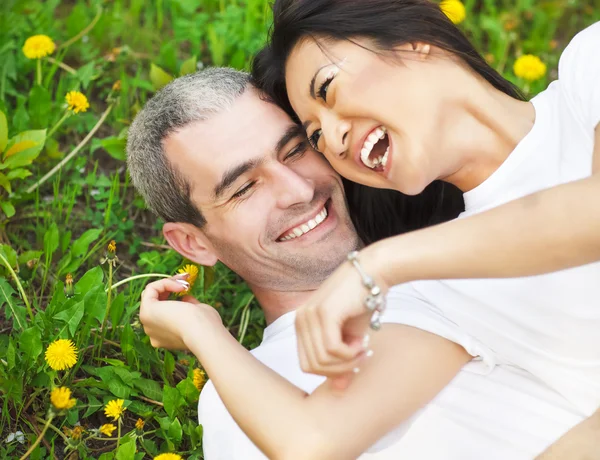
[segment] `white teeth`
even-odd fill
[[[387,131],[386,127],[380,126],[371,133],[369,135],[364,143],[360,153],[360,157],[363,164],[368,167],[372,169],[376,168],[380,165],[385,165],[387,162],[387,158],[389,154],[389,145],[384,155],[371,161],[369,157],[374,146],[378,141],[384,138]]]
[[[281,238],[280,237],[280,241],[287,241],[299,237],[317,227],[321,223],[325,220],[328,214],[326,208],[322,208],[324,209],[312,219],[305,223],[295,228],[287,235]]]

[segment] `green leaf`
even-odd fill
[[[176,386],[180,393],[185,399],[189,405],[197,401],[200,393],[196,387],[190,379],[186,378],[178,383]]]
[[[62,311],[53,317],[55,318],[64,321],[66,324],[72,337],[74,336],[78,326],[84,314],[84,301],[79,301],[72,307],[67,310]]]
[[[116,460],[134,460],[135,458],[136,444],[134,438],[123,438],[124,440],[117,451],[116,456]]]
[[[163,392],[161,388],[159,383],[155,381],[150,379],[140,378],[133,382],[134,387],[141,391],[144,396],[148,398],[159,402],[163,402]]]
[[[91,396],[88,392],[87,397],[88,403],[88,407],[84,415],[83,416],[84,420],[86,418],[90,415],[98,411],[99,410],[104,406],[102,402],[92,395]]]
[[[17,256],[16,252],[10,245],[4,244],[0,246],[0,254],[2,254],[6,259],[12,268],[13,267],[16,271],[18,269]]]
[[[168,384],[163,387],[163,400],[164,408],[167,413],[171,419],[173,419],[177,410],[182,407],[186,405],[185,401],[177,388],[170,387]]]
[[[26,320],[22,307],[19,307],[16,301],[13,297],[15,293],[14,289],[12,287],[5,278],[0,278],[0,307],[3,307],[6,303],[12,314],[13,320],[13,325],[17,325],[22,331],[26,324]],[[6,314],[7,319],[10,315]]]
[[[157,66],[153,63],[151,63],[150,76],[150,80],[155,90],[157,91],[173,80],[173,76],[172,76],[166,72],[161,68]]]
[[[50,259],[58,247],[59,241],[59,235],[58,228],[56,223],[52,223],[51,227],[45,232],[44,239],[44,251],[49,260]]]
[[[119,376],[124,383],[129,386],[133,386],[133,382],[137,379],[140,379],[141,373],[127,369],[126,367],[114,367],[113,370],[115,374]]]
[[[51,96],[48,90],[42,86],[36,85],[30,90],[28,101],[28,108],[31,126],[35,128],[45,128],[49,123],[51,111]]]
[[[16,355],[16,351],[13,340],[11,339],[7,348],[6,361],[7,359],[8,368],[9,370],[14,369],[15,369]]]
[[[86,324],[90,325],[92,319],[96,319],[99,325],[103,322],[105,314],[107,299],[107,295],[102,285],[95,287],[85,294],[84,299],[86,320]]]
[[[121,378],[115,377],[108,381],[108,387],[111,392],[117,397],[122,399],[126,399],[130,397],[131,393],[131,388],[122,382]]]
[[[181,442],[182,438],[182,427],[180,422],[178,418],[175,418],[171,424],[170,425],[168,430],[168,434],[171,440],[178,444]]]
[[[114,460],[114,453],[112,452],[105,452],[98,457],[98,460]]]
[[[7,147],[4,153],[4,162],[0,165],[0,169],[12,169],[31,164],[41,151],[44,145],[46,137],[46,129],[41,130],[35,130],[25,131],[21,133],[9,140]]]
[[[170,352],[165,350],[164,359],[164,368],[165,374],[169,379],[172,378],[173,373],[175,368],[175,360],[173,356]]]
[[[121,139],[117,137],[109,137],[101,140],[100,139],[100,143],[104,149],[106,151],[114,158],[120,161],[126,161],[126,139]]]
[[[180,74],[181,76],[193,73],[197,70],[197,61],[196,56],[192,56],[192,57],[183,62],[180,69]]]
[[[29,170],[22,168],[17,168],[19,169],[10,170],[6,175],[9,180],[20,179],[24,179],[32,175],[32,174]]]
[[[82,234],[73,244],[70,253],[70,257],[65,256],[62,268],[59,269],[59,277],[67,273],[73,273],[80,267],[83,262],[83,258],[87,255],[88,249],[90,244],[99,238],[102,232],[102,229],[89,229]]]
[[[7,218],[9,218],[15,215],[16,211],[12,203],[8,201],[4,201],[0,202],[0,207],[5,214]]]
[[[124,293],[120,293],[119,295],[112,300],[111,305],[110,312],[110,316],[112,324],[119,324],[122,315],[125,307],[125,297]]]
[[[34,360],[39,356],[43,349],[41,338],[41,334],[40,330],[36,327],[31,327],[24,330],[21,334],[19,343],[19,347],[28,359],[32,359]]]
[[[85,273],[77,283],[75,284],[76,292],[85,293],[89,291],[98,286],[103,286],[103,282],[104,274],[101,267],[96,266]]]
[[[8,131],[6,115],[5,116],[4,112],[0,111],[0,153],[2,153],[6,147],[8,140]]]
[[[4,188],[8,194],[12,193],[10,181],[7,175],[0,173],[0,186]]]

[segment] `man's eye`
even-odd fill
[[[293,158],[301,156],[306,152],[307,146],[306,142],[301,142],[294,148],[285,156],[284,161],[286,161]]]
[[[236,199],[241,197],[247,193],[252,187],[255,183],[256,182],[250,182],[244,186],[233,195],[232,198]]]
[[[318,145],[320,139],[322,134],[322,129],[317,129],[319,130],[314,131],[312,135],[308,136],[308,140],[310,145],[315,151],[319,152]]]

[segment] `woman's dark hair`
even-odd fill
[[[252,71],[253,83],[264,92],[267,98],[284,109],[294,120],[298,121],[288,98],[285,83],[285,68],[286,62],[295,45],[307,37],[340,40],[352,40],[359,37],[368,39],[374,44],[377,51],[392,51],[396,46],[411,42],[425,42],[458,56],[474,71],[499,90],[517,99],[524,99],[517,88],[505,79],[488,64],[468,40],[440,9],[438,5],[428,0],[276,0],[273,6],[273,22],[268,43],[254,59]],[[417,196],[408,196],[396,191],[370,188],[344,179],[351,217],[360,236],[367,244],[387,237],[439,223],[456,218],[464,209],[463,193],[453,185],[436,180]]]

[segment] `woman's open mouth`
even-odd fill
[[[378,171],[383,171],[388,161],[390,147],[389,140],[386,128],[382,126],[375,129],[369,134],[364,142],[360,152],[360,159],[361,163],[370,169]]]

